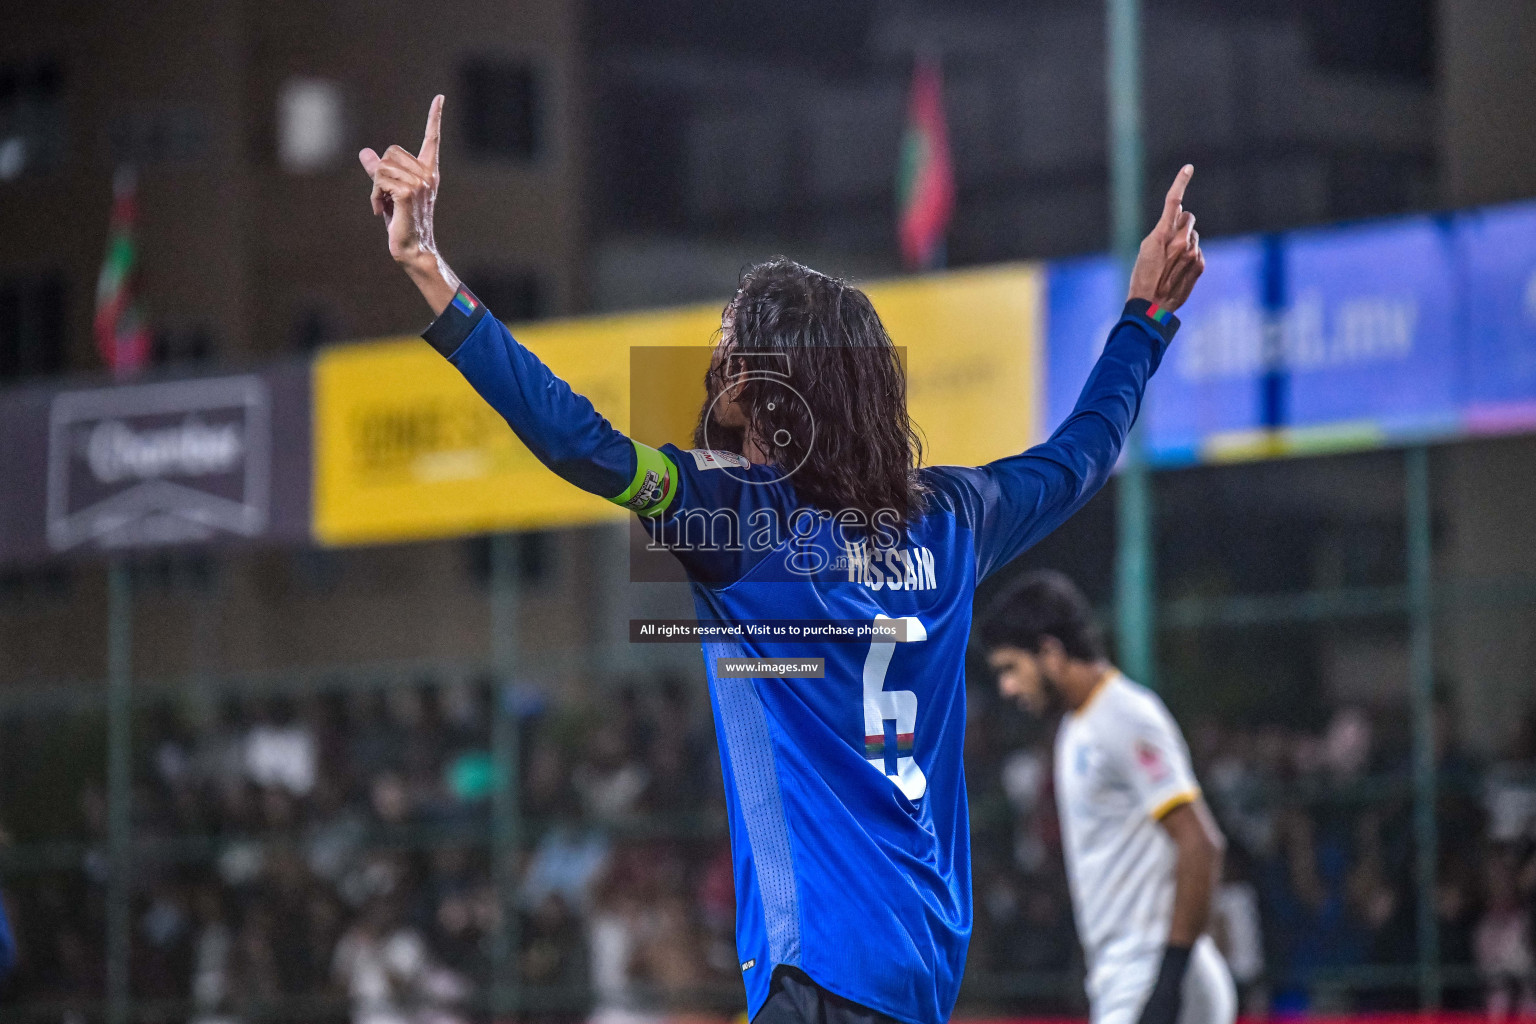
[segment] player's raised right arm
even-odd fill
[[[1178,325],[1171,312],[1183,305],[1205,265],[1192,215],[1183,209],[1183,197],[1194,168],[1186,164],[1170,187],[1160,219],[1142,243],[1131,278],[1127,303],[1081,393],[1073,411],[1048,440],[1021,453],[995,461],[975,471],[979,506],[975,533],[980,576],[987,575],[1040,540],[1082,507],[1106,483],[1138,414],[1144,391]]]
[[[438,164],[443,96],[434,97],[423,142],[417,155],[393,145],[381,157],[371,149],[361,150],[359,159],[372,184],[371,209],[385,220],[390,254],[413,281],[437,317],[423,337],[452,362],[541,462],[574,485],[648,516],[662,513],[676,494],[676,469],[663,453],[628,439],[514,337],[453,274],[437,247],[433,218],[440,175]]]

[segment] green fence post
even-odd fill
[[[1405,451],[1405,510],[1408,598],[1410,625],[1409,669],[1413,728],[1413,799],[1416,859],[1418,986],[1421,1008],[1439,1009],[1442,984],[1439,960],[1439,941],[1436,905],[1438,848],[1436,830],[1437,768],[1435,759],[1431,502],[1428,447],[1419,445]]]
[[[130,1017],[131,896],[129,891],[131,866],[131,834],[132,597],[130,572],[124,560],[114,558],[108,570],[107,637],[108,700],[107,707],[108,753],[107,771],[109,876],[106,913],[106,988],[109,1024],[126,1024]]]
[[[1141,34],[1141,0],[1106,0],[1107,78],[1112,248],[1127,277],[1134,262],[1142,232],[1144,180],[1144,158],[1140,60]],[[1116,615],[1117,657],[1125,673],[1149,686],[1155,686],[1154,603],[1154,574],[1152,540],[1152,499],[1150,475],[1141,453],[1140,429],[1131,433],[1117,482]]]
[[[517,620],[519,598],[515,535],[499,534],[491,538],[490,619],[493,674],[492,755],[495,782],[492,805],[492,856],[502,919],[493,944],[493,1006],[503,1016],[521,1010],[517,862],[521,842],[520,799],[520,737],[514,690],[518,651]]]

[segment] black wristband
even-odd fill
[[[1157,979],[1140,1015],[1139,1024],[1175,1024],[1180,1012],[1182,1000],[1182,984],[1187,971],[1192,951],[1190,947],[1169,945],[1165,946]]]
[[[446,308],[423,333],[422,337],[427,340],[442,356],[451,357],[487,313],[484,305],[465,287],[461,285]]]
[[[1148,327],[1161,338],[1165,346],[1173,340],[1181,322],[1172,312],[1144,299],[1128,299],[1121,317],[1133,319]]]
[[[1174,985],[1182,985],[1192,953],[1192,948],[1185,946],[1165,945],[1159,976],[1159,985],[1167,978]]]

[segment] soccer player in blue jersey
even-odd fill
[[[964,663],[976,584],[1057,527],[1105,483],[1138,410],[1145,387],[1179,324],[1173,313],[1186,299],[1205,266],[1192,216],[1181,205],[1192,167],[1182,168],[1132,271],[1129,299],[1071,415],[1046,443],[981,467],[925,467],[906,411],[904,372],[878,315],[859,289],[783,259],[749,269],[724,311],[694,449],[652,448],[627,438],[513,338],[448,268],[433,237],[442,97],[435,98],[420,152],[362,150],[374,213],[386,220],[389,250],[438,316],[423,336],[455,366],[544,464],[576,486],[631,509],[686,568],[701,623],[738,627],[770,619],[864,624],[858,642],[789,642],[740,631],[703,644],[727,797],[737,896],[737,942],[750,1013],[756,1024],[837,1020],[942,1024],[956,1000],[973,918],[964,770]],[[787,678],[750,667],[754,661],[821,659],[819,678]]]

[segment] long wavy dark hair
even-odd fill
[[[922,441],[907,413],[905,371],[898,353],[868,297],[857,288],[780,256],[744,271],[737,292],[724,311],[724,348],[705,377],[708,396],[695,431],[695,445],[745,453],[748,438],[755,438],[771,462],[791,478],[799,496],[805,503],[833,513],[856,509],[869,523],[908,524],[922,513],[926,489],[916,471],[922,456]],[[742,373],[746,374],[737,398],[748,424],[743,430],[724,427],[714,419],[712,408],[721,391]]]

